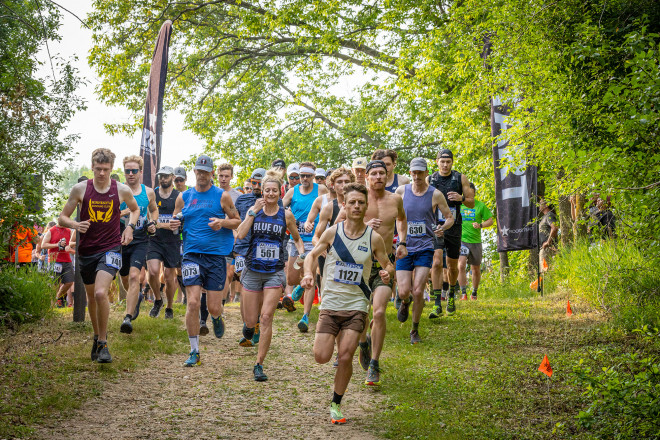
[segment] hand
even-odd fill
[[[396,258],[397,260],[405,258],[408,254],[408,251],[406,246],[398,246],[396,250]]]
[[[69,245],[67,245],[65,249],[65,252],[70,253],[75,253],[75,249]]]
[[[252,210],[256,213],[257,213],[264,208],[265,204],[266,204],[265,199],[261,198],[256,200],[254,205],[252,208]]]
[[[174,218],[169,221],[168,226],[167,226],[170,230],[175,231],[180,227],[181,223],[182,222],[178,219]]]
[[[87,221],[78,222],[75,227],[75,229],[81,233],[85,233],[89,228],[90,226],[90,222],[86,220]]]
[[[307,233],[311,233],[313,231],[314,227],[314,223],[311,223],[307,221],[305,221],[304,226],[305,230]]]
[[[462,202],[463,198],[463,196],[455,192],[452,191],[447,193],[447,198],[452,201],[461,202]]]
[[[300,286],[305,289],[310,289],[314,287],[314,281],[312,276],[310,275],[305,275],[300,282]]]
[[[439,238],[443,237],[445,232],[443,228],[439,226],[434,231],[435,236]]]
[[[473,228],[477,229],[481,229],[481,225],[479,223],[475,222],[472,223]]]
[[[156,225],[155,223],[151,223],[147,229],[150,234],[155,234],[156,230]]]
[[[376,230],[377,229],[379,228],[382,222],[383,221],[377,218],[374,218],[365,223],[365,224],[371,227]]]
[[[379,272],[379,276],[380,276],[383,283],[385,284],[389,284],[390,280],[390,273],[385,270],[380,270]]]
[[[214,218],[209,218],[209,222],[208,225],[212,230],[217,231],[223,227],[223,219],[221,219],[213,217]]]
[[[121,245],[124,246],[130,244],[133,240],[133,228],[131,227],[126,227],[122,235]]]

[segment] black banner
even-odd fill
[[[493,157],[496,195],[498,234],[498,252],[521,250],[537,248],[537,229],[536,225],[537,211],[536,197],[537,189],[537,170],[535,166],[528,166],[525,162],[514,167],[512,164],[501,164],[502,159],[507,158],[511,160],[519,155],[512,153],[509,149],[509,142],[504,135],[493,147]],[[491,101],[491,133],[493,137],[499,136],[511,127],[505,121],[511,111],[495,97]]]
[[[161,26],[153,55],[147,93],[140,151],[140,155],[144,161],[143,183],[151,188],[155,187],[156,174],[160,166],[162,127],[163,101],[164,91],[167,75],[169,42],[172,30],[172,22],[168,20]]]

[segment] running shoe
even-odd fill
[[[256,329],[254,328],[248,328],[244,322],[242,333],[243,337],[252,341],[252,339],[254,335]]]
[[[285,296],[282,301],[282,304],[284,307],[288,312],[292,312],[296,310],[293,300],[288,296]]]
[[[93,361],[97,361],[98,355],[98,338],[94,338],[93,340],[93,344],[91,352],[91,360]]]
[[[394,303],[395,309],[399,309],[402,302],[400,298],[397,293],[395,297]]]
[[[461,298],[459,299],[462,301],[466,301],[468,299],[466,294],[462,294]]]
[[[194,350],[190,352],[190,356],[189,357],[184,363],[184,367],[191,367],[201,365],[200,355],[198,351]]]
[[[333,367],[336,368],[338,368],[339,363],[338,360],[338,353],[335,357],[335,359],[333,363]]]
[[[199,335],[202,336],[208,335],[209,331],[209,329],[207,325],[205,320],[200,320],[200,328]]]
[[[366,348],[361,345],[359,346],[360,350],[359,357],[359,362],[362,368],[367,372],[371,358],[371,336],[367,334],[366,344]]]
[[[65,307],[64,302],[65,301],[61,298],[59,298],[58,300],[57,298],[56,307],[59,308],[63,308]]]
[[[216,338],[222,338],[224,334],[225,330],[225,327],[224,322],[222,316],[217,317],[219,318],[215,318],[211,317],[212,319],[213,328]]]
[[[163,305],[163,301],[162,299],[160,300],[155,300],[152,308],[150,311],[149,316],[153,318],[159,317],[158,316]]]
[[[442,314],[442,309],[441,305],[434,305],[429,315],[429,319],[436,319],[443,315]]]
[[[412,345],[414,345],[419,343],[422,341],[417,330],[412,330],[410,333],[410,340]]]
[[[402,301],[400,307],[398,308],[397,317],[398,320],[403,323],[407,321],[409,314],[409,309],[410,305],[412,302],[412,298],[410,298],[406,301]]]
[[[103,343],[98,343],[98,349],[97,362],[100,363],[111,363],[112,359],[106,342]]]
[[[277,305],[277,309],[281,309],[283,308],[282,301],[279,301]]]
[[[305,333],[308,331],[309,325],[309,320],[308,315],[304,314],[298,324],[298,329],[299,327],[300,332]]]
[[[340,405],[335,403],[336,402],[331,402],[330,411],[331,419],[331,423],[334,424],[343,424],[347,423],[345,418],[341,412]]]
[[[299,285],[295,287],[292,293],[291,298],[294,302],[297,301],[299,301],[302,296],[303,296],[305,289],[304,289]]]
[[[365,385],[370,386],[380,386],[381,382],[380,381],[380,368],[372,365],[369,365],[365,382]]]
[[[133,330],[133,329],[130,316],[126,316],[123,321],[120,327],[120,332],[122,333],[131,334]]]
[[[139,292],[138,301],[133,315],[132,316],[132,320],[134,320],[138,318],[140,311],[140,307],[141,303],[144,299],[144,296],[142,292]]]
[[[252,339],[246,339],[245,337],[241,337],[241,338],[239,341],[239,346],[246,347],[253,347],[254,345]]]
[[[173,319],[173,309],[169,308],[166,308],[165,311],[165,319]]]
[[[256,345],[257,344],[259,343],[260,335],[260,325],[258,321],[255,328],[255,330],[254,335],[252,339],[252,343]]]
[[[446,308],[447,312],[447,315],[450,316],[454,314],[456,309],[455,306],[455,298],[451,296],[449,296],[447,300],[447,304]]]
[[[477,295],[471,295],[470,300],[475,301],[477,300]]]
[[[267,380],[267,376],[263,371],[263,366],[259,364],[256,364],[253,368],[254,380],[260,382],[265,381]]]

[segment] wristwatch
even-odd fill
[[[256,217],[257,214],[251,209],[249,209],[247,213],[249,216]]]
[[[126,226],[129,227],[130,227],[134,230],[136,229],[136,225],[134,223],[130,223]]]
[[[407,247],[407,243],[404,241],[400,242],[399,242],[398,246],[402,246]]]
[[[480,221],[479,225],[480,229],[483,228],[483,225]]]
[[[462,202],[466,201],[465,200],[465,196],[463,193],[462,198]]]

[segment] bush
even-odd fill
[[[46,316],[52,309],[57,289],[57,284],[48,274],[39,272],[34,268],[21,268],[16,270],[11,267],[0,268],[0,323],[7,325],[18,324],[38,320]]]

